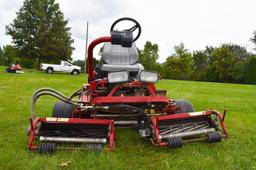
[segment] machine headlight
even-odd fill
[[[154,72],[151,72],[142,70],[140,73],[139,78],[140,81],[145,82],[156,83],[158,80],[158,74]]]
[[[126,71],[122,71],[120,72],[116,72],[108,73],[108,82],[111,83],[118,83],[125,82],[129,81],[129,73]]]

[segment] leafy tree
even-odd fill
[[[250,55],[247,51],[246,48],[235,44],[230,43],[228,44],[222,44],[222,46],[221,47],[229,49],[235,56],[235,60],[238,61],[246,61]]]
[[[247,61],[252,55],[251,53],[247,52],[246,48],[235,44],[223,44],[222,47],[229,49],[234,55],[235,64],[233,65],[233,69],[231,75],[232,73],[232,82],[239,83],[245,82],[244,81],[244,79],[245,69]]]
[[[73,64],[81,67],[82,71],[80,72],[83,72],[84,68],[84,60],[76,60],[72,62]],[[93,58],[93,63],[95,68],[96,64],[100,63],[99,62],[97,59]],[[85,68],[87,69],[86,72],[88,72],[88,67]]]
[[[6,66],[11,64],[14,63],[19,62],[17,58],[17,53],[18,53],[17,49],[10,45],[7,45],[3,47],[3,65],[7,65]]]
[[[208,64],[208,60],[207,56],[204,51],[197,51],[193,52],[193,64],[194,62],[193,66],[193,70],[192,79],[195,80],[204,80],[205,78],[205,73],[207,69]]]
[[[250,39],[256,46],[256,31],[254,31],[253,33],[253,37]],[[256,49],[256,48],[255,47],[255,49]]]
[[[71,63],[78,66],[80,66],[83,70],[84,64],[84,60],[76,60]]]
[[[213,63],[210,63],[208,67],[207,74],[209,78],[210,81],[225,82],[232,82],[232,74],[234,67],[233,67],[235,63],[235,57],[233,53],[228,49],[224,47],[223,47],[216,49],[212,56],[216,59]]]
[[[174,47],[175,51],[175,54],[167,58],[166,62],[163,65],[163,69],[165,73],[164,76],[165,78],[180,79],[184,79],[189,80],[191,76],[192,70],[192,66],[193,62],[191,53],[185,48],[183,43],[180,44]]]
[[[194,65],[193,71],[194,71],[192,79],[195,80],[216,81],[221,82],[231,82],[240,83],[244,82],[244,78],[245,66],[247,60],[252,54],[247,52],[245,48],[235,44],[223,44],[219,47],[207,46],[205,50],[201,51],[197,51],[193,53],[193,57]]]
[[[73,64],[81,67],[82,70],[84,69],[84,60],[76,60],[71,63]],[[95,58],[93,58],[93,64],[95,68],[96,66],[96,65],[100,63],[100,60],[98,60]],[[88,71],[88,67],[86,67],[87,69],[87,73]],[[82,72],[84,71],[80,71]]]
[[[160,78],[165,77],[162,75],[166,74],[164,72],[163,64],[157,62],[154,67],[155,67],[154,70],[151,71],[154,71],[160,74]]]
[[[164,72],[162,75],[163,78],[172,79],[180,79],[180,77],[181,71],[179,66],[180,64],[179,58],[173,56],[169,56],[163,64],[163,68]]]
[[[144,49],[141,51],[139,51],[139,57],[140,63],[146,68],[144,69],[151,70],[156,70],[156,67],[160,67],[156,65],[158,65],[157,61],[159,57],[158,52],[159,51],[158,46],[157,44],[153,44],[149,41],[148,40],[144,46]]]
[[[174,47],[175,51],[177,55],[175,55],[179,58],[180,62],[180,66],[181,72],[180,79],[188,79],[186,80],[190,79],[190,78],[192,71],[192,66],[193,62],[191,53],[186,49],[183,43],[180,44]]]
[[[7,66],[13,63],[19,63],[25,68],[35,68],[37,64],[35,59],[32,58],[20,57],[20,51],[11,45],[5,45],[7,46],[3,46],[3,50],[1,53],[1,47],[0,50],[0,65],[5,65]]]
[[[98,68],[100,63],[101,65],[103,61],[102,60],[102,59],[99,60],[95,58],[93,58],[93,65],[95,70],[97,66]],[[84,67],[84,61],[83,61],[83,65],[82,66],[78,65],[82,68],[83,71]],[[86,73],[88,73],[88,67],[86,67]],[[87,61],[86,61],[87,63],[89,62]],[[81,63],[82,65],[82,62],[80,62]],[[80,61],[81,61],[81,60],[80,59]]]
[[[71,46],[73,42],[71,38],[70,29],[71,28],[67,27],[68,21],[64,19],[63,13],[60,11],[58,3],[55,3],[55,0],[25,0],[17,15],[16,19],[8,26],[6,26],[6,33],[12,37],[14,43],[16,48],[20,51],[20,56],[29,58],[37,59],[39,65],[42,61],[46,62],[50,61],[57,62],[62,59],[66,60],[71,58],[73,47]]]
[[[221,46],[217,48],[211,47],[207,47],[205,51],[204,51],[207,62],[207,66],[206,73],[204,76],[205,78],[204,80],[210,81],[227,82],[231,82],[240,83],[244,82],[244,77],[245,65],[247,60],[251,55],[245,48],[238,45],[232,44],[222,44]]]
[[[251,84],[256,84],[256,56],[252,57],[249,60],[248,64],[246,65],[245,74],[245,82]]]

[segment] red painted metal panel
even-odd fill
[[[103,37],[96,39],[90,43],[90,44],[88,48],[88,59],[87,57],[88,63],[88,70],[89,82],[93,81],[94,79],[94,74],[93,59],[93,50],[95,46],[101,43],[106,42],[111,42],[112,40],[113,39],[109,36],[105,36],[107,37]]]
[[[117,103],[115,104],[124,103],[159,103],[164,103],[168,104],[169,102],[169,98],[164,96],[122,96],[109,96],[107,97],[97,97],[92,100],[92,104],[98,104]]]
[[[47,118],[40,118],[38,122],[51,123],[60,123],[75,124],[79,123],[80,125],[80,123],[83,124],[105,124],[107,125],[112,123],[113,121],[114,120],[100,119],[88,119],[72,118],[67,118],[66,117],[67,121],[62,121],[60,120],[64,118],[60,118],[59,121],[57,117],[55,122],[53,119],[53,121],[49,121],[49,119],[47,122]],[[52,117],[51,118],[52,120]]]
[[[181,113],[177,114],[173,114],[169,115],[161,116],[158,117],[158,120],[162,120],[175,119],[180,119],[194,117],[190,114],[188,113]],[[214,113],[211,112],[213,111],[206,111],[208,112],[204,112],[204,114],[200,115],[197,116],[206,116]]]

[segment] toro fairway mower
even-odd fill
[[[227,138],[227,132],[224,124],[225,112],[223,116],[220,112],[213,110],[195,112],[191,104],[183,100],[173,100],[167,97],[165,90],[157,90],[154,85],[158,80],[159,77],[157,73],[145,70],[143,66],[138,61],[138,52],[134,43],[139,37],[141,33],[141,26],[137,21],[131,18],[121,18],[114,22],[110,30],[110,36],[101,37],[92,41],[88,48],[88,84],[83,84],[81,88],[68,97],[50,88],[43,88],[36,91],[31,99],[31,108],[32,116],[30,119],[31,128],[29,134],[29,149],[33,150],[37,149],[41,153],[51,153],[58,149],[92,149],[101,150],[105,144],[111,151],[115,146],[115,133],[114,129],[120,127],[131,127],[137,129],[141,138],[148,138],[154,145],[163,147],[176,148],[181,147],[185,142],[192,141],[205,140],[211,143],[220,142],[222,138]],[[42,95],[49,95],[57,98],[61,101],[56,103],[53,109],[52,117],[37,117],[35,111],[36,100]],[[95,46],[104,42],[102,54],[102,63],[94,68],[93,63],[93,50]],[[119,32],[116,27],[121,21],[131,22],[134,26]],[[132,35],[137,32],[136,36]]]

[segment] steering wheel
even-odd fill
[[[132,33],[137,29],[138,29],[138,32],[135,38],[133,38],[133,42],[134,42],[140,37],[141,33],[141,27],[140,25],[135,19],[127,17],[122,17],[124,18],[121,18],[115,21],[111,26],[110,33],[114,30],[114,28],[117,24],[118,23],[122,21],[133,21],[131,22],[135,23],[135,25],[128,29],[122,30],[124,31],[128,31]]]

